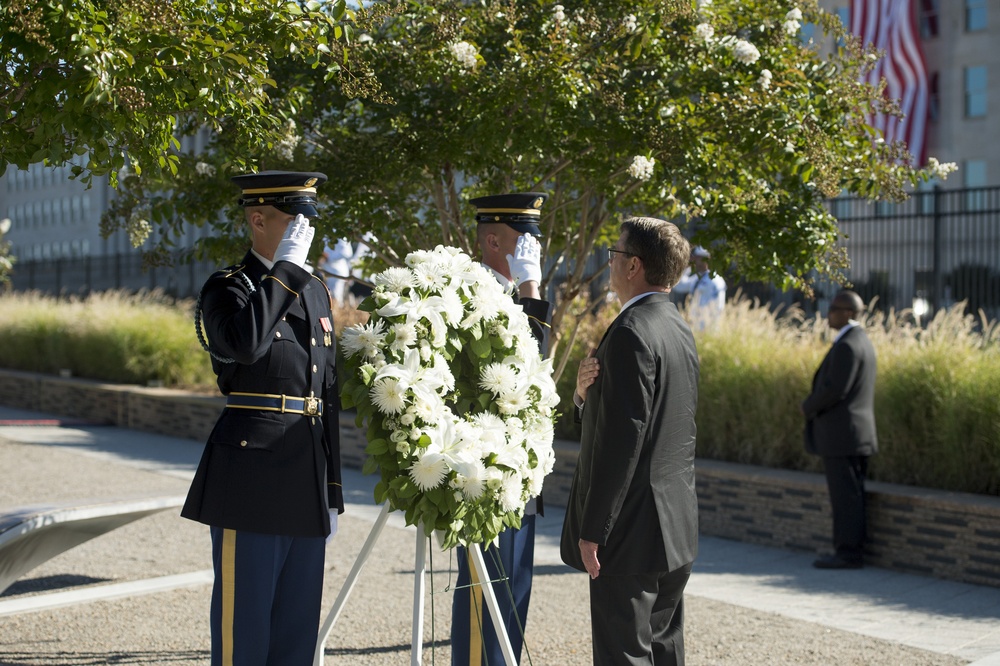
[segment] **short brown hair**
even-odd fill
[[[671,288],[677,284],[689,262],[691,249],[689,241],[683,236],[677,226],[664,220],[648,217],[631,217],[620,224],[620,231],[626,235],[623,249],[639,257],[643,263],[646,281],[651,285]]]

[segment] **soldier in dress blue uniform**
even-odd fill
[[[470,201],[477,209],[477,238],[484,265],[491,269],[500,282],[511,289],[514,298],[527,314],[533,335],[539,343],[540,352],[544,357],[548,348],[552,305],[541,298],[539,285],[541,280],[540,245],[536,239],[541,233],[538,224],[546,194],[530,192],[480,197]],[[484,558],[515,657],[520,660],[532,584],[535,526],[536,515],[542,515],[542,499],[541,495],[526,506],[520,529],[508,529],[500,533],[498,544],[485,549]],[[458,575],[453,601],[451,645],[453,666],[501,665],[505,662],[489,612],[485,607],[481,588],[465,548],[459,546],[457,551]]]
[[[181,515],[210,526],[215,577],[211,608],[212,666],[242,665],[311,666],[319,627],[326,538],[336,529],[336,516],[343,511],[339,446],[338,399],[331,295],[323,281],[304,267],[314,233],[308,219],[316,216],[316,187],[327,179],[322,173],[268,171],[235,177],[253,245],[240,264],[215,273],[206,281],[199,300],[198,335],[211,354],[220,389],[228,401],[208,440]],[[207,340],[200,334],[202,320]]]

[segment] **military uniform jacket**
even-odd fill
[[[577,541],[581,539],[597,543],[602,575],[631,575],[672,571],[696,559],[698,539],[698,514],[694,466],[696,431],[695,419],[699,363],[692,332],[666,293],[653,293],[624,309],[610,326],[594,354],[601,366],[596,382],[589,387],[582,411],[581,449],[567,504],[561,542],[561,556],[566,565],[585,571]]]
[[[330,534],[329,507],[343,513],[339,442],[339,399],[337,387],[335,338],[332,329],[331,295],[322,280],[290,262],[280,261],[270,271],[249,251],[242,264],[216,273],[204,285],[201,299],[204,324],[221,392],[226,395],[235,392],[322,398],[322,417],[265,410],[226,407],[211,433],[181,514],[187,518],[218,527],[287,536],[321,537]],[[230,364],[222,362],[213,356],[234,359]]]

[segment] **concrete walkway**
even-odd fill
[[[824,571],[811,568],[812,555],[766,548],[703,535],[698,559],[687,590],[688,594],[868,636],[970,661],[977,666],[1000,666],[1000,589],[952,582],[873,568],[844,571]],[[45,424],[45,420],[59,421],[57,416],[0,407],[0,437],[16,442],[54,446],[82,455],[189,480],[201,453],[202,443],[107,426]],[[344,473],[349,516],[374,521],[380,510],[370,501],[374,478],[348,468]],[[563,515],[557,507],[547,507],[545,520],[539,520],[535,559],[538,565],[561,565],[558,544]],[[191,584],[190,579],[180,576],[177,585]],[[402,525],[402,518],[394,515],[389,520]],[[35,422],[30,427],[17,422]]]

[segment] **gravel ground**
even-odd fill
[[[122,664],[208,664],[210,586],[200,586],[0,617],[0,664],[15,666]],[[785,665],[947,666],[968,663],[960,659],[688,595],[686,602],[686,644],[688,666],[762,664]],[[206,528],[168,511],[138,521],[79,546],[33,570],[0,597],[2,601],[86,585],[137,580],[210,568],[210,544]],[[410,653],[415,531],[386,526],[326,646],[326,664],[388,665],[408,663]],[[14,443],[0,438],[0,508],[53,501],[150,492],[184,494],[187,481],[100,460],[55,447]],[[538,665],[570,665],[591,663],[587,576],[563,566],[537,566],[526,641],[530,653],[521,661]],[[426,581],[423,664],[449,664],[450,585],[454,580],[451,556],[432,543],[428,563],[435,572]],[[324,607],[330,607],[369,533],[370,522],[347,514],[341,517],[339,533],[328,547]]]

